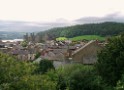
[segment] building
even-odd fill
[[[102,48],[103,47],[99,45],[97,41],[93,40],[91,41],[88,42],[88,43],[81,45],[83,46],[78,45],[70,46],[62,46],[60,47],[56,46],[58,47],[53,46],[52,48],[52,46],[43,50],[41,54],[41,58],[44,59],[52,60],[57,61],[66,62],[75,63],[90,64],[94,64],[97,60],[97,52],[99,52]]]
[[[72,53],[70,58],[72,58],[72,61],[77,63],[88,64],[94,64],[97,60],[97,54],[102,48],[103,47],[99,45],[97,41],[93,40],[89,42],[77,50]]]

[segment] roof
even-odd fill
[[[94,43],[96,43],[96,40],[92,40],[90,41],[83,46],[72,53],[72,55],[74,55],[81,51],[81,50],[85,48],[91,44]]]
[[[34,63],[38,63],[43,59],[41,57],[37,58],[37,59],[32,62]]]
[[[13,50],[12,53],[14,55],[25,55],[29,54],[29,52],[25,50]]]
[[[56,54],[59,53],[66,53],[67,51],[67,49],[53,49],[53,51],[52,52]]]

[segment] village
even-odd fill
[[[70,40],[57,41],[55,40],[47,40],[47,41],[43,43],[39,43],[38,41],[38,37],[32,33],[30,35],[26,34],[25,36],[24,34],[24,41],[16,41],[12,42],[8,41],[4,42],[1,40],[0,43],[0,51],[3,51],[1,52],[6,53],[15,57],[19,60],[28,61],[39,62],[41,60],[45,60],[43,59],[50,60],[54,61],[55,65],[58,65],[72,63],[92,64],[94,64],[96,62],[97,58],[97,53],[105,46],[105,42],[101,42],[97,40],[92,40],[88,41],[84,40],[76,42],[74,42]],[[22,43],[23,43],[26,42],[26,46],[23,46]]]

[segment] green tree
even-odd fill
[[[98,60],[96,66],[96,68],[99,74],[103,79],[104,81],[110,85],[115,86],[117,82],[121,77],[121,76],[124,71],[124,36],[123,34],[117,37],[111,38],[105,48],[99,53],[98,54]]]
[[[49,76],[44,74],[45,75],[29,75],[21,77],[21,81],[20,79],[19,81],[15,83],[10,86],[9,90],[56,90],[56,82],[55,82],[52,80],[51,79]]]
[[[63,67],[59,69],[58,69],[57,73],[58,73],[57,90],[67,90],[65,89],[74,90],[109,90],[108,87],[109,86],[107,86],[101,81],[101,77],[97,75],[97,73],[94,67],[95,66],[85,66],[81,64],[73,64],[75,65],[70,65]]]
[[[41,55],[40,51],[39,53],[38,51],[35,56],[35,59],[39,58]]]
[[[108,22],[104,22],[106,23],[89,24],[78,25],[65,27],[55,28],[50,29],[46,31],[40,32],[37,34],[41,37],[39,38],[42,39],[48,35],[48,37],[46,38],[53,39],[54,39],[58,37],[65,37],[70,38],[78,36],[87,35],[93,35],[106,36],[110,36],[117,35],[123,32],[124,30],[124,23]]]
[[[46,74],[40,75],[42,74],[36,74],[35,75],[34,70],[37,69],[35,65],[32,63],[16,60],[16,59],[6,54],[0,53],[0,90],[56,90],[56,74],[54,74],[54,71],[50,71]],[[48,64],[47,64],[48,66],[50,65]],[[44,64],[46,64],[45,62]]]
[[[26,41],[22,41],[21,44],[24,48],[25,47],[28,45],[28,42]]]
[[[1,85],[6,87],[3,88],[5,88],[11,86],[13,83],[13,85],[19,81],[24,76],[31,75],[35,68],[31,63],[24,62],[22,61],[18,61],[14,58],[6,54],[0,53],[0,87]]]
[[[49,60],[41,60],[39,64],[38,63],[38,67],[35,72],[39,74],[39,73],[42,74],[46,73],[48,70],[55,69],[53,65],[53,62]]]
[[[123,74],[121,79],[117,82],[117,86],[116,86],[115,90],[124,90],[124,74]]]

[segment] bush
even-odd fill
[[[22,79],[22,77],[28,76],[32,75],[33,70],[34,72],[35,66],[30,63],[25,62],[21,61],[18,61],[14,58],[6,54],[4,54],[0,53],[0,90],[1,90],[2,87],[2,90],[11,90],[10,88]],[[14,90],[16,89],[11,89]]]
[[[109,42],[107,46],[99,53],[98,54],[98,60],[96,66],[96,68],[99,74],[105,82],[109,85],[116,86],[117,81],[121,78],[121,76],[124,71],[124,35],[120,35],[122,36],[115,37],[109,40]]]
[[[77,64],[73,65],[66,66],[63,68],[59,69],[58,74],[59,72],[58,76],[60,77],[59,80],[58,85],[58,89],[56,90],[63,90],[67,89],[72,90],[107,90],[104,88],[108,88],[108,86],[107,86],[101,81],[101,77],[97,75],[96,71],[94,67],[95,66],[85,66],[80,64]]]
[[[115,89],[116,90],[124,90],[124,75],[123,73],[121,80],[120,79],[117,83],[117,85]]]
[[[38,65],[38,69],[37,67],[36,73],[40,74],[44,74],[46,72],[51,69],[55,69],[53,65],[53,62],[49,60],[41,60],[39,64]]]
[[[38,74],[35,74],[33,73],[36,68],[36,66],[34,64],[25,62],[23,61],[18,61],[14,58],[6,54],[4,54],[0,53],[0,90],[56,90],[56,74],[53,74],[55,73],[51,71],[51,73],[49,70],[49,73],[42,75]],[[45,71],[50,68],[52,67],[51,62],[47,61],[42,61],[41,63],[47,66],[43,66],[46,68],[44,69],[42,70]],[[46,63],[43,63],[44,62]]]
[[[39,58],[41,55],[40,51],[39,53],[38,51],[35,56],[35,59]]]
[[[25,76],[21,78],[21,80],[14,84],[10,86],[9,90],[56,90],[56,83],[53,82],[48,75],[30,75],[32,76],[29,75],[27,76]]]

